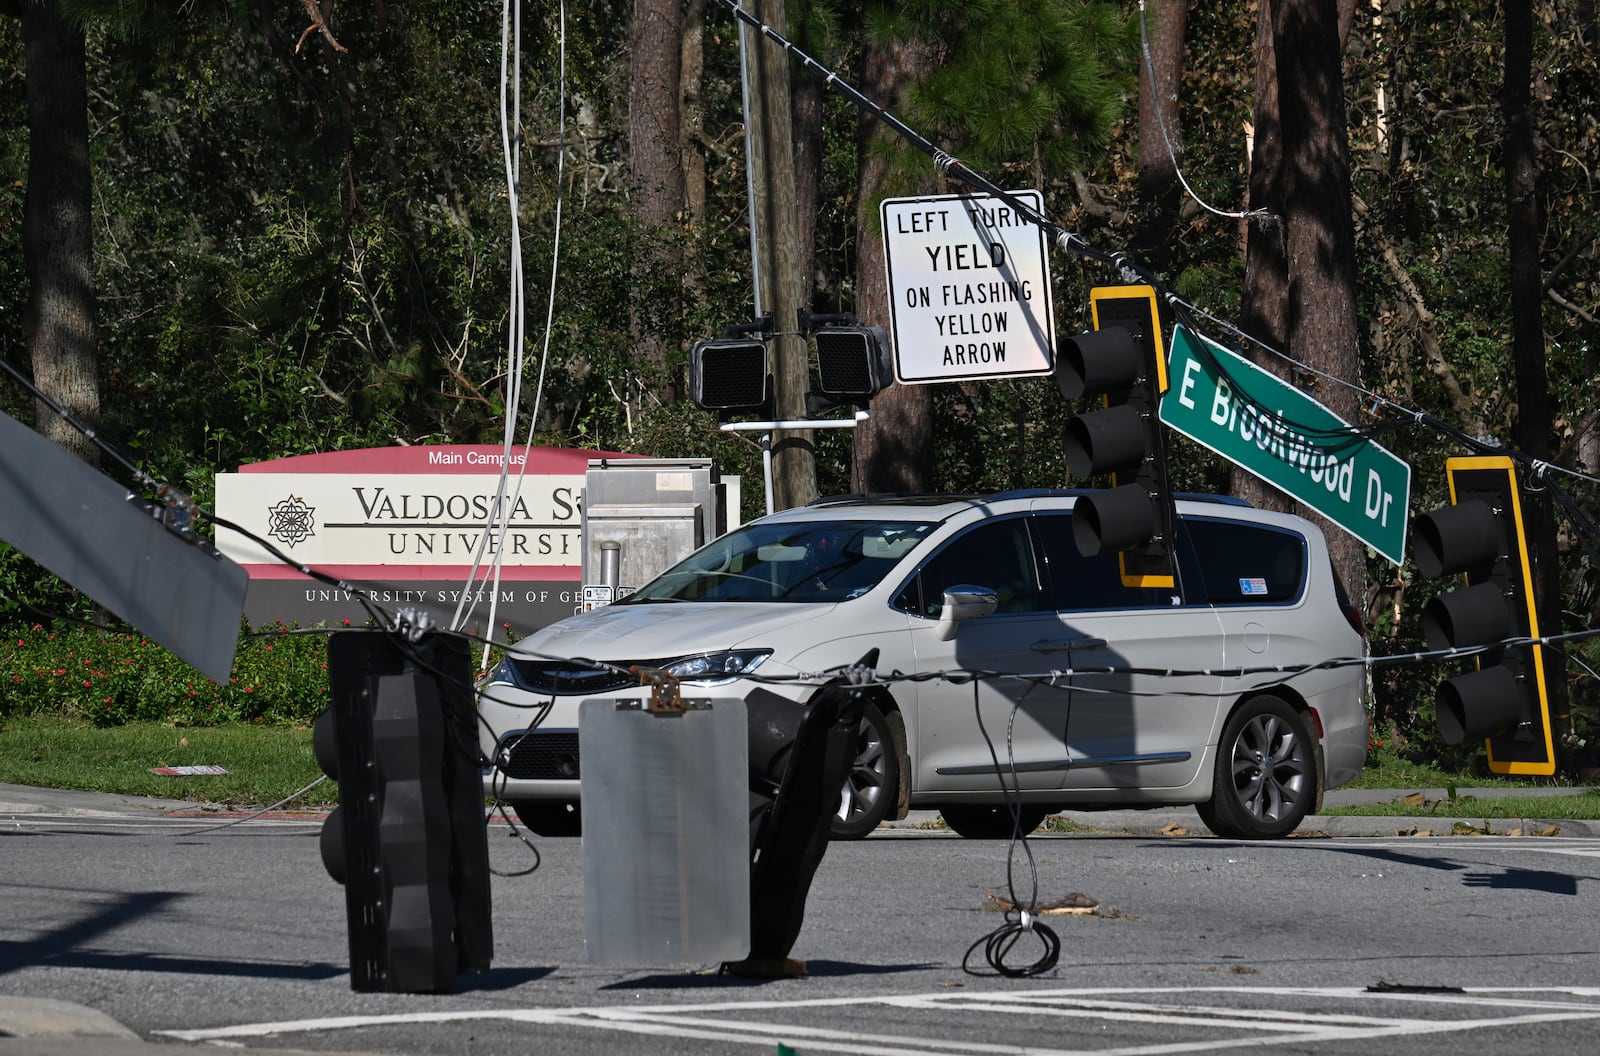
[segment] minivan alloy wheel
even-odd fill
[[[869,701],[864,703],[858,737],[856,758],[841,790],[840,802],[831,826],[831,835],[837,839],[858,839],[864,837],[889,817],[895,807],[900,775],[900,756],[886,716],[876,704]]]
[[[1229,719],[1219,743],[1212,800],[1196,805],[1203,822],[1219,836],[1252,839],[1276,838],[1295,830],[1314,805],[1318,784],[1313,735],[1304,715],[1276,695],[1262,695],[1245,702]]]

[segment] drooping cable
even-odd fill
[[[514,460],[517,414],[521,405],[525,367],[525,287],[521,247],[519,190],[522,135],[520,119],[521,71],[521,8],[504,0],[502,23],[501,85],[501,131],[510,210],[512,276],[507,361],[507,411],[496,495],[451,626],[458,630],[463,628],[480,599],[474,588],[491,532],[495,539],[491,563],[488,625],[481,666],[487,669],[499,597],[506,537],[509,532],[511,512],[519,500],[539,418],[550,353],[560,255],[565,183],[566,123],[566,0],[559,0],[557,34],[558,53],[556,190],[553,238],[545,322],[537,380],[521,460]],[[509,479],[514,461],[519,466],[514,484]],[[508,103],[506,83],[513,85]]]
[[[1173,143],[1163,117],[1162,107],[1158,101],[1152,107],[1157,129],[1174,172],[1180,184],[1191,199],[1204,210],[1221,218],[1234,220],[1255,219],[1282,224],[1282,218],[1268,209],[1252,209],[1240,211],[1227,211],[1214,207],[1198,195],[1186,178]],[[1145,0],[1138,1],[1142,59],[1152,95],[1157,96],[1163,89],[1157,82],[1156,70],[1148,36]]]
[[[505,365],[506,415],[494,508],[478,539],[471,564],[449,627],[461,630],[477,605],[475,586],[487,547],[489,532],[500,507],[505,504],[510,455],[514,439],[516,413],[521,401],[524,313],[524,283],[522,262],[519,200],[521,140],[520,113],[521,4],[502,0],[500,73],[498,97],[503,169],[507,190],[509,218],[509,292]]]
[[[552,248],[546,310],[537,380],[515,486],[508,501],[501,505],[493,563],[493,571],[488,624],[492,638],[500,592],[499,587],[511,514],[521,493],[537,428],[550,354],[560,254],[565,182],[566,58],[566,0],[558,0],[558,56],[556,192],[554,207]],[[482,667],[486,670],[491,649],[486,643],[483,653]],[[508,439],[514,426],[515,414],[508,418]],[[502,463],[502,482],[509,471],[509,465]]]

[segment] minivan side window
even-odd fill
[[[999,600],[996,613],[1008,613],[1040,611],[1043,600],[1026,523],[1022,518],[1012,518],[981,525],[952,540],[934,555],[896,598],[896,607],[921,616],[937,619],[942,609],[944,591],[956,584],[969,584],[989,587],[995,591]]]
[[[1072,533],[1072,514],[1063,513],[1036,515],[1034,521],[1047,569],[1048,607],[1060,611],[1071,611],[1163,607],[1172,606],[1174,593],[1173,589],[1133,587],[1125,586],[1122,581],[1118,554],[1111,553],[1086,558],[1079,552]]]
[[[1307,548],[1305,539],[1295,531],[1219,519],[1185,518],[1185,526],[1203,576],[1207,602],[1220,606],[1287,604],[1298,600],[1303,593],[1306,574]]]

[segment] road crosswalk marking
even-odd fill
[[[1193,987],[1189,988],[1120,988],[881,995],[785,1001],[716,1002],[691,1005],[480,1010],[341,1017],[156,1032],[176,1039],[194,1042],[240,1042],[255,1038],[367,1028],[492,1020],[766,1047],[779,1041],[811,1051],[860,1056],[927,1056],[1025,1054],[1029,1056],[1155,1056],[1341,1041],[1374,1041],[1384,1038],[1497,1030],[1568,1021],[1600,1020],[1600,987],[1478,989],[1454,992],[1367,991],[1359,988],[1273,987]],[[774,1020],[804,1018],[805,1012],[848,1006],[960,1012],[974,1040],[857,1031]],[[1104,1027],[1158,1024],[1166,1040],[1119,1042],[1114,1030],[1082,1031],[1101,1045],[1051,1049],[991,1040],[999,1033],[994,1018],[1029,1016],[1097,1023]]]

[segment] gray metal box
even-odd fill
[[[590,459],[582,509],[582,583],[602,584],[601,545],[608,542],[620,545],[619,580],[611,586],[636,588],[721,533],[726,527],[722,486],[714,459]]]

